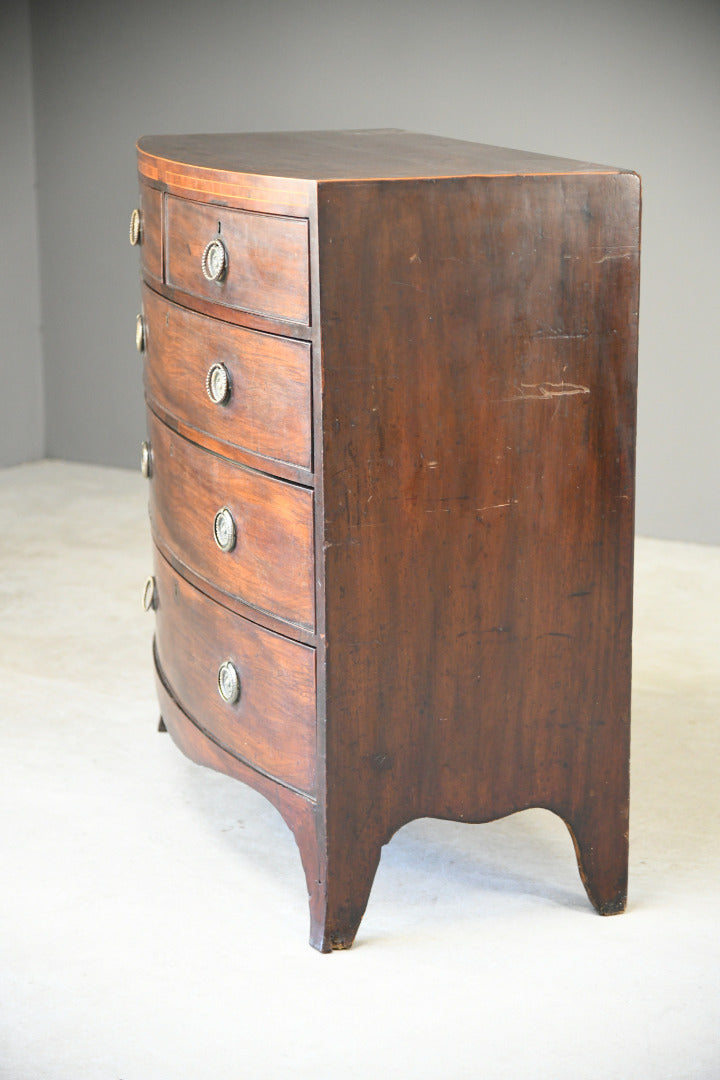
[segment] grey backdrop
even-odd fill
[[[406,0],[179,0],[133,3],[104,0],[29,1],[16,3],[1,4],[2,118],[2,423],[0,463],[43,455],[118,465],[135,465],[144,428],[139,361],[132,342],[138,301],[137,256],[126,244],[127,221],[136,193],[134,142],[140,133],[394,126],[635,168],[644,176],[644,209],[638,463],[638,531],[648,535],[720,542],[720,471],[715,439],[718,388],[720,210],[716,179],[720,171],[720,5],[712,0],[543,0],[445,0],[440,4]],[[42,314],[42,363],[38,335],[39,310]],[[32,178],[38,180],[35,222]]]
[[[40,326],[37,220],[35,189],[35,163],[29,9],[25,3],[6,3],[0,0],[0,465],[13,464],[42,456],[45,448],[43,378]]]

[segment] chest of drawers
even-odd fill
[[[383,846],[400,826],[422,815],[480,823],[530,807],[550,808],[567,822],[589,898],[604,915],[623,910],[626,895],[635,420],[640,191],[635,173],[399,131],[145,137],[138,142],[140,201],[130,231],[141,252],[143,298],[136,339],[143,356],[149,430],[142,463],[149,482],[155,565],[144,599],[156,616],[154,656],[163,723],[188,756],[252,785],[274,803],[296,836],[308,884],[312,944],[323,951],[350,946],[363,914]]]

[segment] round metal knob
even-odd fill
[[[218,237],[208,243],[203,252],[201,262],[202,272],[206,280],[220,282],[226,274],[228,260],[227,251],[223,243]]]
[[[220,666],[218,670],[218,688],[220,695],[224,701],[230,704],[236,703],[240,696],[241,687],[239,674],[234,664],[229,660],[225,660]]]
[[[209,368],[206,379],[206,390],[209,397],[213,403],[220,405],[226,404],[230,397],[231,388],[229,372],[224,363],[215,363]]]
[[[157,595],[156,580],[154,576],[150,575],[146,580],[143,590],[142,599],[143,608],[147,613],[157,607]]]
[[[151,476],[152,468],[152,452],[150,443],[146,440],[141,443],[141,472],[143,477],[147,479]]]
[[[136,207],[132,212],[130,220],[129,235],[130,244],[134,246],[138,245],[141,241],[142,228],[141,211]]]
[[[215,540],[219,548],[225,552],[229,552],[235,547],[237,536],[236,524],[230,511],[226,506],[219,510],[215,516],[213,529]]]
[[[141,353],[144,352],[146,343],[145,336],[145,328],[144,319],[142,314],[138,314],[136,318],[136,331],[135,340],[137,351]]]

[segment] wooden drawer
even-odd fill
[[[213,602],[177,575],[157,551],[155,561],[157,619],[156,626],[156,653],[162,679],[185,712],[221,746],[267,774],[305,792],[312,792],[315,784],[316,706],[315,650],[264,629]],[[218,688],[219,668],[229,660],[239,675],[239,698],[234,704],[223,699]]]
[[[157,539],[178,561],[225,592],[282,619],[314,629],[313,495],[310,490],[260,474],[201,448],[164,425],[149,410],[148,423],[152,458],[151,475],[150,515]],[[222,551],[213,536],[215,515],[226,507],[235,522],[236,542],[232,550]]]
[[[308,324],[310,320],[308,223],[306,219],[254,213],[195,202],[166,195],[166,280],[168,284],[187,293],[221,305],[239,308],[287,321]],[[210,281],[204,276],[202,266],[203,253],[208,243],[217,239],[221,240],[227,253],[227,269],[221,281]]]
[[[140,243],[141,259],[144,273],[162,282],[163,273],[162,260],[162,235],[161,231],[162,217],[162,192],[145,184],[140,184],[140,201],[141,223]]]
[[[312,464],[311,389],[310,344],[252,331],[192,312],[167,301],[145,286],[142,293],[146,332],[146,388],[149,398],[175,417],[229,445],[311,470]],[[205,384],[212,364],[223,364],[230,378],[229,398],[219,405],[210,399]]]

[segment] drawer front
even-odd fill
[[[180,577],[157,552],[155,559],[156,595],[156,652],[164,680],[184,711],[225,749],[285,783],[311,794],[315,781],[316,727],[315,650],[266,630],[213,602]],[[229,660],[239,678],[237,701],[225,701],[219,690],[219,668]]]
[[[166,195],[166,280],[169,285],[214,303],[246,310],[293,322],[309,324],[309,237],[307,220],[254,213],[195,202]],[[207,280],[203,272],[203,255],[208,244],[218,239],[222,242],[228,263],[220,280]]]
[[[226,593],[290,622],[314,629],[313,496],[307,489],[257,473],[203,449],[169,429],[149,411],[149,433],[151,449],[150,516],[158,538],[179,561]],[[231,550],[221,550],[215,538],[214,521],[220,510],[226,510],[233,518],[236,540]]]
[[[144,184],[140,184],[140,191],[141,231],[140,238],[141,259],[144,273],[162,282],[163,271],[162,266],[162,196],[161,192]]]
[[[266,457],[312,469],[310,344],[249,330],[178,307],[145,287],[142,298],[146,327],[146,387],[149,395],[171,414],[215,438]],[[215,403],[208,394],[207,382],[211,367],[223,364],[229,381],[226,400]]]

